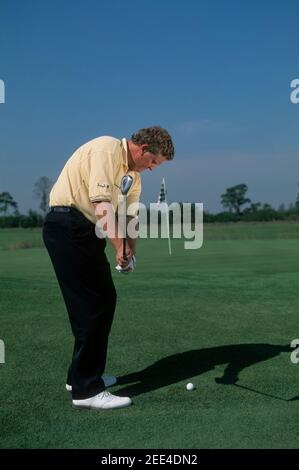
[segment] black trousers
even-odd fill
[[[66,382],[72,386],[72,393],[73,399],[82,399],[91,397],[104,390],[105,386],[101,376],[104,372],[106,361],[109,335],[114,315],[116,300],[116,293],[111,274],[110,266],[105,254],[106,241],[97,237],[95,233],[95,225],[84,217],[82,213],[74,208],[65,208],[61,207],[59,212],[52,208],[46,216],[43,228],[43,239],[53,265],[64,300],[75,339],[73,355]]]

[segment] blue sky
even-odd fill
[[[0,105],[0,191],[10,191],[23,211],[38,204],[32,197],[33,184],[43,174],[55,181],[66,160],[79,145],[99,135],[112,135],[116,137],[129,137],[138,128],[159,124],[168,129],[173,136],[176,149],[175,160],[162,166],[152,173],[144,172],[142,202],[156,201],[162,176],[167,177],[169,201],[203,201],[205,209],[213,212],[221,210],[220,197],[227,187],[244,182],[249,186],[248,196],[254,201],[268,202],[277,207],[281,202],[288,204],[296,199],[299,177],[299,106],[290,103],[290,81],[299,77],[299,52],[298,29],[299,4],[297,0],[257,1],[218,0],[212,1],[180,0],[103,0],[1,0],[0,61],[0,77],[6,84],[6,103]]]

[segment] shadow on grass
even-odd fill
[[[137,396],[175,383],[202,374],[211,370],[216,366],[222,364],[227,364],[223,376],[215,379],[217,383],[225,385],[232,385],[237,383],[240,372],[244,369],[260,362],[265,361],[285,352],[290,352],[294,350],[288,345],[286,346],[266,344],[241,344],[237,345],[228,345],[188,351],[163,358],[142,370],[124,376],[118,377],[118,385],[127,385],[116,393],[121,396]]]

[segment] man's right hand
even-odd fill
[[[126,259],[123,258],[123,241],[121,242],[119,246],[116,253],[116,258],[117,264],[123,268],[126,268],[129,264],[134,254],[134,253],[128,244],[127,242],[126,247]]]

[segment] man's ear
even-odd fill
[[[148,149],[149,144],[142,144],[141,146],[140,144],[140,149],[141,147],[142,151],[141,155],[144,155],[145,152],[147,152],[147,147]]]

